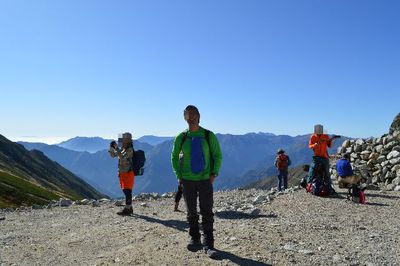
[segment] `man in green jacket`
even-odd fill
[[[213,206],[213,183],[218,174],[222,160],[222,155],[218,141],[214,133],[199,126],[200,118],[200,114],[197,108],[192,105],[188,105],[184,111],[184,119],[188,123],[189,129],[179,134],[175,139],[171,158],[173,169],[179,181],[183,186],[183,193],[187,209],[187,217],[189,224],[189,234],[191,238],[187,246],[188,250],[196,252],[202,247],[200,240],[199,223],[199,217],[197,211],[197,198],[199,198],[200,212],[202,216],[203,240],[203,248],[210,258],[215,258],[218,254],[214,247],[213,225],[214,221]]]

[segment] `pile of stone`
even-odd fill
[[[340,156],[346,153],[350,154],[351,162],[356,175],[360,175],[365,179],[367,184],[379,186],[380,189],[400,191],[400,112],[394,120],[391,126],[389,133],[377,138],[350,140],[346,140],[341,147],[337,148]],[[337,178],[336,165],[333,161],[331,165],[331,173],[333,178]]]
[[[247,190],[237,189],[229,191],[221,191],[216,193],[216,197],[219,200],[215,200],[214,205],[217,213],[223,213],[226,215],[230,215],[235,216],[236,212],[239,216],[242,214],[246,214],[254,217],[258,217],[261,211],[259,207],[264,204],[268,204],[272,201],[277,197],[281,195],[293,193],[299,189],[298,187],[293,187],[287,189],[283,191],[277,191],[276,187],[269,190],[265,190],[251,189]]]

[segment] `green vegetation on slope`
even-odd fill
[[[13,207],[24,205],[32,205],[34,204],[43,205],[47,203],[51,200],[60,198],[60,196],[22,178],[0,171],[0,208]]]

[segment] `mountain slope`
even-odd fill
[[[108,147],[109,143],[108,141],[107,144],[102,150],[95,153],[81,152],[71,150],[60,147],[56,145],[49,145],[41,143],[36,143],[18,142],[29,150],[36,149],[40,150],[50,158],[83,179],[99,191],[106,194],[111,197],[119,197],[122,195],[119,187],[117,159],[115,158],[111,158],[107,150],[103,149]],[[147,158],[149,152],[153,147],[145,143],[134,141],[135,149],[141,149],[145,151]]]
[[[260,176],[262,176],[262,178],[254,182],[248,184],[243,187],[245,189],[259,189],[268,190],[272,188],[277,186],[278,182],[278,179],[276,175],[265,175],[264,173],[260,173]],[[307,173],[303,171],[303,167],[302,166],[298,166],[293,168],[289,168],[288,182],[288,186],[290,187],[299,185],[303,177],[307,175]]]
[[[0,135],[0,170],[10,174],[13,176],[24,179],[53,193],[59,195],[63,195],[72,199],[83,198],[98,198],[105,197],[85,182],[55,162],[46,157],[41,151],[36,150],[28,151],[22,145],[12,142]]]
[[[13,207],[17,207],[23,205],[31,205],[35,204],[40,205],[44,205],[51,200],[55,200],[65,195],[55,193],[47,190],[40,186],[36,184],[24,179],[8,173],[0,171],[0,208]]]

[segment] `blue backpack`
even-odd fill
[[[211,151],[210,140],[210,131],[206,129],[204,129],[205,131],[205,138],[209,147],[210,155],[210,169],[212,170],[214,166],[214,159],[213,155]],[[183,134],[183,137],[181,143],[181,150],[182,148],[182,147],[187,138],[188,132],[189,131],[185,131]]]

